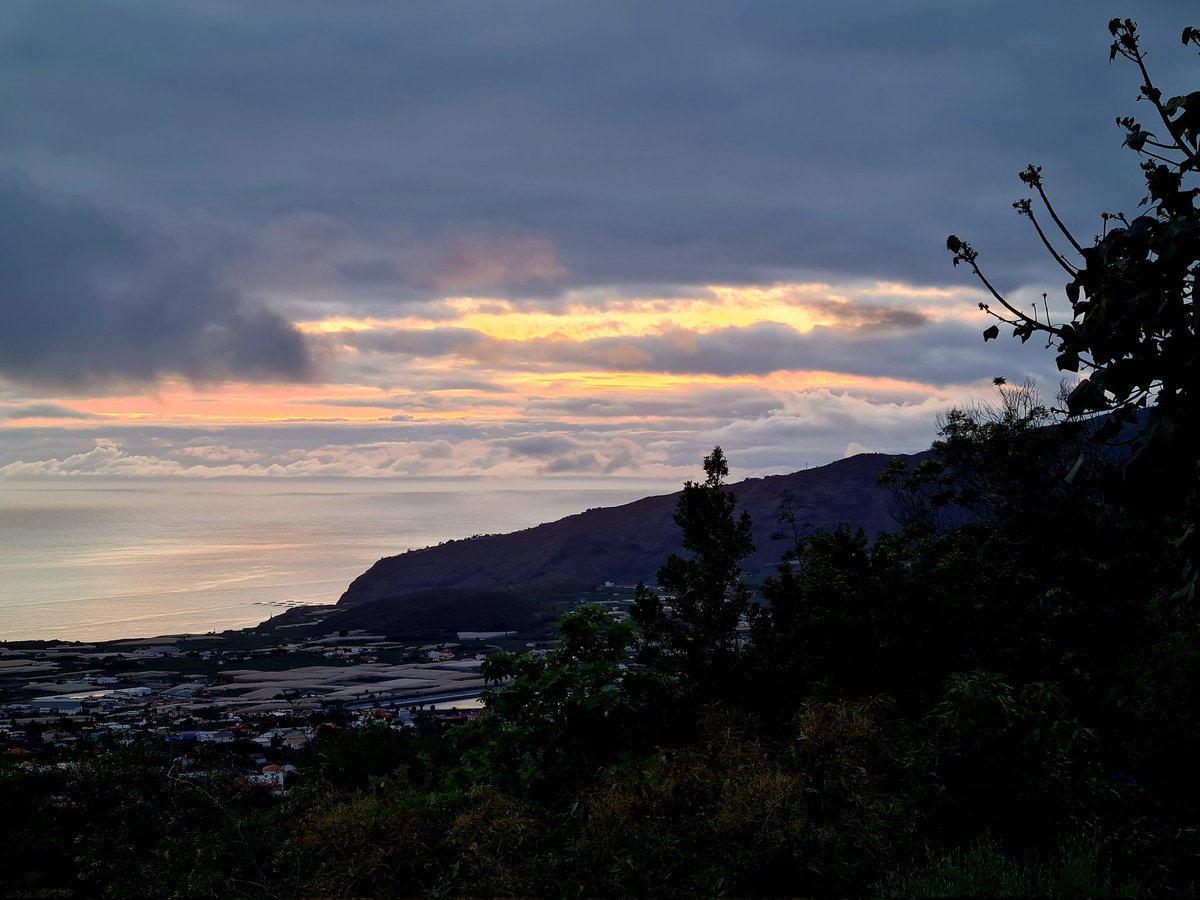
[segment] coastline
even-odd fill
[[[0,564],[0,641],[34,640],[97,641],[253,628],[287,607],[333,604],[351,582],[382,558],[476,534],[517,531],[598,506],[619,505],[645,496],[640,485],[498,489],[472,484],[337,481],[180,484],[160,481],[71,481],[48,484],[0,483],[0,541],[7,550]]]

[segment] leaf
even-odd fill
[[[1164,112],[1169,116],[1174,115],[1180,107],[1187,107],[1189,100],[1189,96],[1176,96],[1169,99],[1164,105]]]
[[[1129,133],[1123,141],[1123,146],[1127,146],[1136,151],[1141,152],[1147,140],[1152,137],[1157,137],[1154,133],[1138,130]]]
[[[1068,395],[1067,400],[1068,415],[1075,416],[1088,412],[1101,410],[1107,408],[1103,389],[1097,382],[1097,376],[1093,377],[1080,382]]]
[[[1121,431],[1121,424],[1115,416],[1110,416],[1106,420],[1092,435],[1092,439],[1097,443],[1106,443],[1119,435]]]
[[[985,342],[998,338],[999,334],[999,330],[998,326],[994,325],[986,329],[983,333],[983,335]]]
[[[1056,357],[1056,363],[1058,370],[1075,372],[1079,371],[1080,360],[1078,354],[1072,350],[1065,350]]]
[[[1200,132],[1200,103],[1194,105],[1190,105],[1186,107],[1183,113],[1175,122],[1183,131],[1187,137],[1195,143],[1197,133]]]

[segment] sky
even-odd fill
[[[787,472],[865,451],[910,452],[929,446],[939,411],[992,393],[992,378],[1031,379],[1052,397],[1060,381],[1044,343],[983,342],[982,290],[944,249],[950,232],[974,244],[990,277],[1017,302],[1062,304],[1063,276],[1010,205],[1024,193],[1015,173],[1036,161],[1065,219],[1085,239],[1099,230],[1100,211],[1134,210],[1142,196],[1136,155],[1122,145],[1116,115],[1148,115],[1131,64],[1108,61],[1108,17],[1137,19],[1153,76],[1168,96],[1194,90],[1195,56],[1178,42],[1192,8],[1181,0],[1098,9],[1093,1],[859,0],[836,4],[773,0],[445,0],[437,3],[372,0],[5,0],[0,22],[0,479],[53,476],[331,476],[512,479],[693,478],[707,449],[721,444],[737,477]]]

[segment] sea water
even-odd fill
[[[252,626],[290,606],[335,602],[351,581],[380,557],[477,534],[510,532],[600,506],[614,506],[674,488],[665,485],[622,481],[509,486],[473,483],[354,480],[228,480],[224,481],[64,480],[0,482],[0,640],[51,639],[90,641],[212,631]]]

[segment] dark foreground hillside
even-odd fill
[[[475,537],[381,559],[353,582],[339,600],[340,604],[356,604],[438,588],[495,589],[527,584],[552,577],[574,578],[586,585],[607,581],[652,583],[658,569],[671,553],[680,551],[680,534],[673,517],[679,494],[645,498],[619,507],[595,509],[516,533]],[[730,487],[742,508],[753,517],[756,553],[747,560],[744,571],[750,575],[772,571],[785,547],[771,535],[778,530],[781,500],[790,493],[801,538],[820,528],[831,529],[844,522],[864,528],[872,536],[896,526],[890,514],[891,495],[876,485],[876,476],[896,457],[885,454],[862,454],[824,466],[784,475],[745,480]]]

